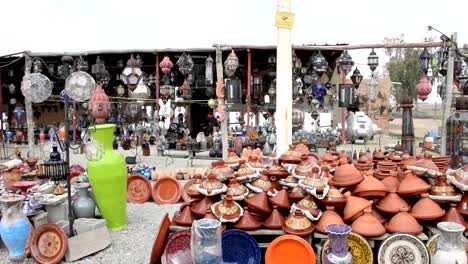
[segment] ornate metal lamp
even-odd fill
[[[315,57],[312,63],[313,69],[314,71],[318,73],[319,77],[320,76],[328,70],[328,63],[320,51],[319,51],[317,55]]]
[[[354,88],[352,85],[348,84],[340,84],[339,87],[339,95],[338,97],[339,107],[349,107],[349,106],[354,104],[355,100],[354,92]]]
[[[127,62],[126,66],[123,70],[121,75],[121,79],[127,86],[132,92],[137,86],[143,77],[143,73],[137,62],[134,57],[132,53],[130,58]]]
[[[38,63],[33,63],[34,67],[34,73],[24,75],[21,86],[21,90],[25,98],[31,102],[35,103],[39,103],[43,102],[51,95],[52,91],[52,85],[48,77],[39,72],[41,68]],[[33,61],[39,61],[40,62],[38,58]]]
[[[420,55],[420,60],[421,68],[425,75],[426,73],[427,75],[428,70],[430,67],[432,61],[432,57],[431,55],[425,47],[424,49]]]
[[[213,58],[210,55],[206,58],[205,63],[205,82],[210,85],[213,84],[213,66],[214,62]]]
[[[96,90],[94,94],[91,98],[88,105],[88,109],[90,113],[90,115],[94,117],[96,121],[97,124],[101,124],[105,122],[107,117],[108,117],[110,109],[110,104],[108,96],[105,93],[100,83],[98,83],[96,87]]]
[[[379,64],[379,58],[373,48],[369,55],[367,59],[369,68],[371,69],[372,73],[374,72]]]
[[[355,88],[358,89],[363,78],[363,77],[360,73],[360,72],[357,67],[356,67],[351,77],[352,83],[353,83]]]
[[[368,90],[367,95],[371,102],[375,102],[377,94],[379,93],[379,88],[377,80],[373,76],[369,79],[368,84]]]
[[[106,70],[106,67],[104,61],[98,56],[97,55],[96,62],[92,67],[91,71],[92,73],[95,77],[97,81],[101,81],[101,83],[106,84],[110,81],[111,77],[110,73]],[[86,65],[84,69],[80,69],[83,71],[86,71],[88,67],[86,61]]]
[[[161,62],[160,62],[159,66],[164,74],[166,75],[170,73],[171,69],[173,68],[173,64],[168,56],[165,56]]]
[[[416,86],[416,90],[419,98],[420,99],[423,101],[425,101],[428,97],[432,90],[432,86],[427,77],[426,76],[422,76],[419,82]]]
[[[345,50],[341,55],[341,56],[338,61],[339,68],[339,71],[343,71],[346,74],[351,71],[352,67],[354,66],[354,62],[348,52]]]
[[[194,65],[193,61],[190,55],[183,53],[179,58],[177,62],[178,67],[180,72],[185,76],[186,76],[191,72]]]
[[[235,53],[233,49],[230,54],[224,63],[224,67],[225,73],[228,77],[230,77],[234,76],[237,69],[239,65],[239,61],[238,58]]]

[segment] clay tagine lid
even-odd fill
[[[365,237],[378,237],[383,235],[387,232],[385,228],[380,222],[372,213],[372,209],[370,208],[366,208],[363,215],[359,217],[352,223],[351,227],[353,231],[354,232]]]
[[[234,148],[229,148],[229,154],[226,160],[224,160],[224,164],[227,166],[232,167],[237,167],[239,164],[240,159],[237,155],[234,150]]]
[[[284,167],[280,165],[278,160],[276,158],[273,162],[273,164],[268,170],[268,175],[272,176],[276,176],[277,178],[282,179],[288,177],[289,173]]]
[[[294,175],[297,177],[303,178],[309,176],[311,176],[312,163],[309,161],[308,156],[304,155],[302,155],[300,163],[297,166],[294,170]]]
[[[357,185],[353,192],[355,194],[360,197],[369,198],[381,198],[385,196],[388,191],[386,186],[380,181],[374,177],[372,176],[367,176],[362,182]]]
[[[312,216],[312,217],[316,217],[320,214],[320,210],[314,200],[313,196],[309,194],[307,194],[307,196],[296,204],[294,208],[300,209],[301,210],[305,213],[306,212],[310,213]]]
[[[199,218],[201,218],[205,216],[207,207],[208,208],[210,208],[213,203],[210,197],[206,197],[196,203],[192,203],[191,210],[194,215]]]
[[[259,177],[259,173],[255,170],[251,168],[248,166],[247,165],[245,160],[240,160],[240,163],[239,168],[237,172],[237,179],[240,181],[249,181],[252,179],[258,178]]]
[[[343,219],[346,221],[350,220],[352,221],[363,214],[363,210],[368,207],[372,205],[373,202],[360,197],[353,196],[352,197],[350,192],[347,192],[343,195],[345,196],[347,200],[346,205],[344,209],[343,215],[344,215]]]
[[[324,205],[329,206],[341,207],[345,205],[346,203],[346,199],[342,193],[331,183],[329,184],[330,188],[326,196],[321,201]]]
[[[457,207],[457,211],[465,217],[468,217],[468,192],[464,192],[464,194],[461,201],[458,203]]]
[[[262,225],[261,223],[256,222],[256,221],[253,217],[248,210],[248,207],[244,207],[244,211],[243,215],[239,220],[234,226],[237,229],[248,231],[255,230],[259,229]]]
[[[283,186],[291,188],[293,188],[297,186],[298,182],[297,178],[291,175],[290,175],[285,178],[280,180],[279,179],[279,183]]]
[[[397,164],[387,158],[384,158],[384,160],[378,161],[377,165],[377,169],[388,170],[396,170],[397,168]]]
[[[372,157],[374,158],[372,159],[379,160],[383,160],[385,157],[384,153],[380,150],[375,150],[373,153]]]
[[[326,179],[321,177],[319,174],[319,168],[315,166],[312,169],[311,175],[307,176],[299,185],[301,185],[302,184],[304,188],[309,189],[316,189],[317,192],[323,192],[327,183]]]
[[[214,214],[212,213],[211,208],[207,208],[206,211],[206,213],[204,217],[203,218],[207,219],[218,220]],[[220,227],[221,232],[225,231],[226,230],[226,226],[225,224],[221,224],[221,229]]]
[[[196,188],[199,192],[207,196],[213,196],[224,192],[227,190],[227,186],[225,185],[216,178],[216,173],[215,175],[213,171],[208,175],[208,178],[200,183]]]
[[[260,177],[251,183],[246,183],[247,187],[253,191],[257,193],[261,192],[265,192],[267,193],[273,191],[273,185],[269,178],[268,173],[267,171],[264,171]]]
[[[281,155],[279,159],[281,163],[298,164],[301,162],[301,153],[295,150],[295,146],[294,145],[290,145],[288,151]]]
[[[434,171],[439,172],[439,170],[435,163],[432,160],[432,155],[428,154],[425,154],[423,159],[421,159],[415,162],[414,166],[427,169]]]
[[[375,206],[374,207],[371,213],[376,217],[381,224],[383,224],[388,220],[380,214],[375,208]],[[375,205],[375,203],[373,204]]]
[[[468,224],[464,219],[462,215],[456,210],[457,204],[451,202],[450,207],[447,211],[447,212],[441,220],[441,222],[455,222],[460,224],[464,226],[466,231],[468,228]]]
[[[249,189],[243,185],[239,183],[237,179],[236,178],[233,178],[229,179],[229,183],[230,182],[226,193],[232,195],[234,200],[239,201],[237,200],[242,200],[246,197],[247,197],[249,193]]]
[[[416,235],[420,234],[423,230],[423,228],[413,216],[408,213],[408,207],[402,207],[404,208],[400,208],[400,212],[391,218],[389,222],[385,224],[386,229],[390,232],[393,233],[404,233]]]
[[[251,157],[248,162],[247,165],[253,169],[259,172],[264,171],[265,169],[264,165],[261,162],[258,157]]]
[[[429,194],[425,193],[421,195],[421,199],[413,206],[410,212],[410,214],[414,217],[419,220],[425,220],[429,221],[431,220],[435,220],[445,215],[445,210],[442,209],[436,202],[429,198]]]
[[[194,177],[193,184],[190,184],[190,186],[187,182],[188,187],[185,187],[184,190],[189,197],[189,199],[199,197],[201,196],[201,193],[195,188],[200,185],[202,181],[202,177],[201,174],[195,174]]]
[[[287,190],[285,188],[275,194],[274,196],[269,198],[270,202],[275,205],[282,209],[289,209],[291,206],[289,199]]]
[[[289,200],[293,202],[297,202],[304,198],[306,195],[307,194],[305,190],[299,186],[297,186],[293,188],[289,194]]]
[[[215,161],[217,162],[212,162],[212,167],[214,167],[210,170],[214,173],[215,173],[216,177],[219,181],[223,182],[228,179],[234,177],[234,173],[232,169],[230,167],[226,166],[224,161]]]
[[[447,182],[447,177],[445,176],[439,176],[435,185],[432,187],[430,195],[445,196],[455,196],[458,194],[457,193],[454,187]]]
[[[273,208],[273,210],[270,216],[264,221],[263,226],[270,229],[281,229],[284,222],[284,216],[281,214],[276,205],[274,205]]]
[[[303,214],[301,210],[295,210],[287,217],[282,226],[283,231],[286,233],[295,235],[300,236],[305,236],[309,235],[313,232],[314,228],[314,226],[310,220],[306,217]]]
[[[320,218],[316,225],[316,230],[322,233],[327,233],[326,229],[325,231],[326,226],[333,224],[344,224],[344,222],[339,214],[334,211],[334,207],[332,206],[327,206],[325,211]]]
[[[332,154],[330,151],[327,151],[322,158],[322,162],[323,161],[327,163],[332,163],[336,161],[337,159],[337,157],[333,155]]]
[[[391,190],[393,189],[397,190],[400,184],[400,182],[398,178],[394,175],[390,176],[383,179],[381,181],[387,189],[387,190]]]
[[[244,200],[247,204],[250,209],[261,214],[267,214],[267,215],[271,213],[271,209],[269,207],[267,194],[263,192],[259,193],[254,195],[254,196],[247,198]]]
[[[186,203],[185,202],[182,206],[183,209],[174,215],[173,221],[178,225],[183,226],[191,226],[193,221],[195,220],[194,216],[192,214],[190,207],[190,202]]]
[[[334,177],[329,181],[332,182],[335,186],[342,187],[346,187],[353,186],[361,182],[364,178],[358,170],[352,165],[347,163],[346,164],[344,160],[342,160],[340,164],[342,164],[335,169]]]
[[[409,208],[409,206],[407,202],[403,199],[396,193],[395,189],[392,189],[387,195],[376,204],[376,208],[380,211],[389,214],[395,214],[399,212],[401,208],[406,207],[404,208]]]
[[[404,179],[400,184],[397,191],[398,194],[406,196],[411,196],[424,193],[428,191],[431,187],[432,186],[428,184],[417,176],[410,170],[407,170],[404,172],[406,175]]]
[[[220,221],[224,223],[229,222],[234,223],[238,221],[239,219],[243,214],[243,210],[241,206],[233,200],[233,199],[232,195],[226,195],[224,199],[223,200],[216,203],[211,206],[211,209],[213,213],[218,219]]]

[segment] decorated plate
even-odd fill
[[[416,237],[412,235],[406,234],[394,234],[383,241],[379,249],[378,254],[378,263],[391,263],[424,264],[430,264],[430,257],[429,252],[423,242]]]
[[[167,264],[193,264],[191,252],[191,230],[185,230],[176,232],[169,236],[165,251],[165,260]]]
[[[222,254],[224,263],[230,263],[261,264],[261,253],[258,244],[254,238],[250,235],[243,231],[237,230],[229,230],[222,233]]]
[[[192,197],[187,193],[192,187],[196,182],[196,180],[194,179],[190,180],[189,180],[185,185],[182,192],[182,197],[184,201],[184,202],[188,202],[192,201]]]
[[[427,248],[431,257],[435,255],[437,243],[438,239],[440,235],[441,234],[436,234],[432,236],[431,236],[427,242],[426,245]]]
[[[134,175],[130,175],[127,179],[127,201],[131,203],[134,203],[139,204],[144,203],[148,200],[151,195],[151,185],[148,179],[146,179],[143,175],[135,174]]]
[[[165,249],[166,240],[171,222],[167,213],[166,214],[162,221],[155,239],[153,244],[150,261],[150,264],[160,263],[160,260],[163,253],[164,247]]]
[[[59,226],[55,224],[45,224],[38,227],[33,233],[30,246],[31,254],[36,261],[41,264],[43,263],[52,264],[60,263],[64,256],[66,252],[67,248],[67,237],[63,230]]]
[[[153,188],[152,193],[153,200],[158,204],[162,205],[163,204],[175,204],[180,200],[182,191],[179,182],[175,178],[171,178],[162,178],[157,181]]]
[[[316,256],[309,242],[298,236],[292,235],[283,235],[273,240],[267,249],[265,256],[266,263],[273,264],[283,264],[288,263],[301,264],[305,264],[316,263]]]
[[[350,233],[347,240],[347,243],[351,251],[353,258],[353,264],[373,264],[373,253],[372,249],[366,239],[359,235],[354,233]],[[322,263],[325,263],[325,259],[326,253],[330,245],[330,241],[331,240],[327,239],[322,247],[321,256]],[[378,263],[384,263],[383,261]],[[393,263],[392,261],[387,263]]]

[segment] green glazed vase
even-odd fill
[[[97,204],[102,216],[107,222],[108,227],[112,230],[119,230],[127,227],[126,220],[127,174],[126,166],[123,155],[114,151],[112,147],[113,141],[115,124],[101,124],[89,129],[92,135],[94,140],[98,141],[103,144],[105,151],[104,157],[97,161],[88,161],[87,165],[88,171],[88,176]]]

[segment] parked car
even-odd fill
[[[356,140],[360,140],[366,142],[373,139],[375,134],[378,134],[381,130],[377,125],[373,123],[372,119],[367,116],[364,112],[357,112],[354,114],[350,114],[346,121],[346,139],[354,144]]]

